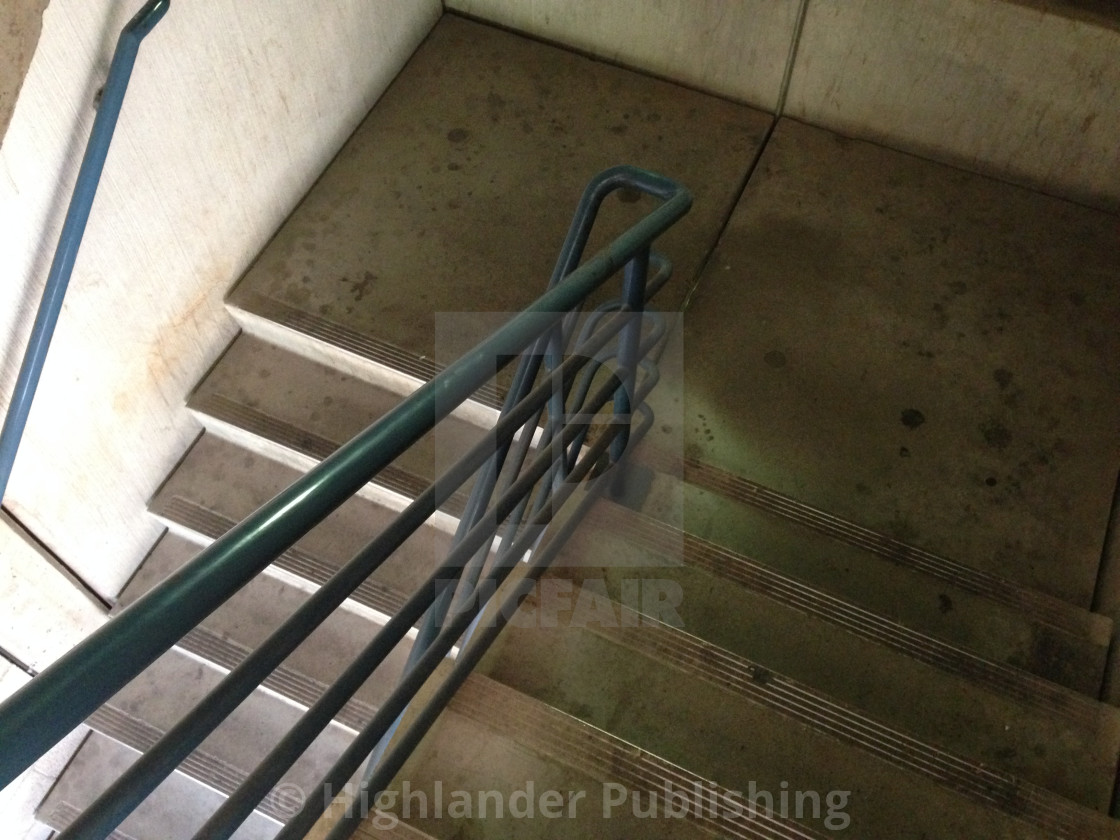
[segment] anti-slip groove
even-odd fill
[[[209,540],[216,540],[238,523],[179,495],[167,499],[158,498],[152,507],[152,512]],[[299,548],[291,548],[275,559],[274,566],[302,578],[318,586],[325,584],[335,572],[337,568]],[[367,578],[348,596],[356,602],[385,615],[393,615],[402,607],[406,600],[405,596],[373,580]]]
[[[1023,613],[1032,619],[1082,638],[1086,636],[1084,611],[1058,598],[1020,585],[1000,576],[982,571],[906,543],[829,513],[742,477],[692,458],[681,459],[646,450],[640,459],[672,475],[682,475],[687,483],[791,521],[846,544],[869,552],[905,567],[913,569]]]
[[[987,806],[1035,824],[1060,838],[1085,838],[1105,829],[1104,817],[1013,775],[956,755],[873,720],[801,684],[707,642],[644,617],[642,627],[630,627],[639,617],[622,607],[621,627],[589,627],[591,632],[726,690],[881,758],[899,768],[919,774]]]
[[[252,652],[250,648],[220,636],[202,627],[197,627],[181,640],[177,646],[226,670],[232,670],[243,662]],[[262,685],[284,697],[306,707],[313,705],[329,689],[326,684],[281,665],[266,677]],[[375,707],[356,698],[352,697],[334,718],[337,722],[359,732],[375,713]]]
[[[607,513],[598,508],[592,514],[592,522],[635,543],[670,557],[679,548],[683,548],[683,562],[843,628],[851,633],[978,684],[997,693],[1079,724],[1092,727],[1098,721],[1099,705],[1094,700],[1016,668],[988,660],[887,619],[778,573],[743,555],[657,521],[615,506]]]
[[[81,812],[79,808],[66,801],[62,801],[53,806],[50,812],[43,817],[44,822],[52,828],[58,830],[63,830],[76,820]],[[106,836],[106,840],[137,840],[133,836],[116,829]]]
[[[232,304],[260,317],[408,376],[422,383],[429,381],[444,369],[432,360],[423,358],[390,344],[313,314],[301,311],[269,296],[253,293],[236,292]],[[475,395],[474,400],[491,408],[499,409],[502,404],[502,397],[493,383],[486,383]]]
[[[136,718],[110,705],[100,707],[88,720],[87,724],[99,733],[139,752],[145,752],[153,747],[164,734],[162,730]],[[178,767],[179,771],[194,780],[226,796],[231,795],[248,778],[248,773],[200,749],[196,749]],[[294,815],[295,811],[279,804],[279,800],[270,793],[255,810],[283,823]]]
[[[736,814],[735,804],[742,806],[742,801],[731,798],[731,791],[590,725],[480,675],[474,675],[466,681],[450,704],[450,708],[529,749],[603,781],[617,782],[634,791],[660,792],[670,787],[691,793],[699,789],[704,792],[704,805],[714,802],[716,807],[690,809],[687,817],[720,836],[774,840],[818,840],[826,835],[759,809]]]
[[[208,393],[198,395],[191,400],[191,406],[201,413],[287,448],[301,455],[319,461],[324,460],[340,447],[341,443],[306,430],[221,394]],[[372,479],[372,483],[392,491],[410,500],[415,499],[426,490],[430,482],[390,463]],[[465,505],[465,497],[460,493],[455,493],[445,502],[441,509],[454,516],[460,516]]]

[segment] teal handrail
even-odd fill
[[[100,706],[494,376],[520,352],[546,338],[602,284],[624,266],[646,267],[649,244],[689,210],[691,194],[669,179],[631,167],[616,167],[599,177],[615,187],[632,186],[663,199],[653,211],[439,375],[204,550],[197,557],[67,653],[0,706],[0,787],[4,786]],[[272,778],[297,758],[308,735],[322,730],[343,703],[435,601],[440,583],[461,573],[465,561],[492,538],[497,528],[554,468],[578,448],[595,413],[615,400],[616,410],[610,428],[571,469],[572,480],[588,471],[598,453],[629,428],[631,407],[636,411],[656,376],[636,383],[635,374],[653,339],[639,336],[646,281],[633,267],[626,272],[627,296],[634,302],[597,329],[529,393],[505,409],[493,433],[439,478],[374,540],[326,583],[152,748],[146,752],[60,836],[64,838],[104,838],[434,511],[472,475],[518,434],[535,428],[538,413],[558,392],[569,393],[580,369],[601,365],[606,342],[617,340],[630,359],[557,430],[556,446],[546,445],[493,504],[484,520],[472,527],[429,581],[408,600],[331,689],[277,748],[282,753],[261,764],[245,785],[199,834],[207,838],[229,837],[267,791]],[[444,632],[378,712],[375,729],[365,729],[360,737],[366,756],[414,693],[417,679],[444,656],[448,635]],[[519,557],[538,537],[531,527],[516,536],[508,556]],[[455,611],[452,625],[468,622],[486,605],[475,601],[469,612]],[[314,819],[314,801],[285,830]],[[488,577],[500,583],[512,566],[507,562],[492,569]],[[572,491],[563,485],[555,494],[559,501]],[[549,507],[528,524],[539,527]],[[353,773],[337,765],[331,773]],[[575,388],[581,400],[589,389]]]
[[[114,54],[52,262],[39,307],[0,435],[0,502],[3,499],[73,269],[141,42],[169,10],[170,0],[149,0],[122,30]]]

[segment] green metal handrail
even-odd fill
[[[487,521],[473,525],[440,568],[375,637],[366,650],[278,748],[294,761],[307,735],[326,726],[337,709],[432,604],[443,581],[492,538],[499,523],[518,509],[543,476],[559,500],[572,490],[555,476],[558,455],[573,480],[592,468],[586,458],[568,465],[598,409],[614,399],[615,410],[609,433],[589,448],[592,456],[628,433],[631,415],[657,377],[635,381],[642,354],[650,349],[650,337],[640,338],[650,243],[690,209],[691,194],[670,180],[634,167],[617,167],[600,174],[589,187],[580,208],[596,210],[607,192],[629,186],[661,198],[659,205],[607,247],[568,274],[520,314],[203,551],[197,557],[67,653],[0,706],[0,789],[13,779],[456,408],[527,347],[533,371],[545,346],[552,371],[543,381],[505,407],[492,436],[477,445],[424,492],[393,523],[325,584],[74,822],[61,837],[104,838],[374,570],[468,478],[507,449],[519,430],[534,430],[541,408],[570,390],[581,367],[601,364],[603,346],[618,335],[618,364],[608,385],[599,388],[577,415],[557,427],[555,445],[546,446],[487,510]],[[559,363],[556,344],[587,297],[625,265],[625,310],[583,340],[573,355]],[[414,693],[417,682],[456,642],[446,627],[377,714],[378,731],[364,730],[358,741],[367,755]],[[249,793],[232,796],[220,827],[207,825],[200,837],[228,837],[260,799],[279,765],[268,760],[250,778]],[[529,528],[513,541],[513,558],[532,547],[540,535]],[[460,636],[471,619],[459,608],[449,621]],[[313,802],[284,831],[290,832],[313,817]],[[487,579],[505,578],[509,562],[493,567]],[[357,768],[343,762],[331,772],[351,774]],[[344,758],[361,762],[361,750],[349,750]],[[528,524],[542,525],[540,515]]]

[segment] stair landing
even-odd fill
[[[1120,284],[1116,283],[1120,228],[1115,216],[784,119],[774,133],[685,314],[686,448],[688,456],[749,478],[883,533],[1088,608],[1092,600],[1120,458]]]

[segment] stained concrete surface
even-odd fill
[[[435,351],[433,312],[516,312],[543,293],[579,197],[587,181],[600,170],[623,162],[652,169],[686,184],[696,194],[693,212],[660,241],[660,250],[673,255],[676,276],[662,294],[661,304],[668,309],[680,304],[730,209],[771,118],[764,113],[643,76],[446,14],[350,141],[242,281],[232,297],[237,304],[261,294],[424,356]],[[649,200],[624,193],[604,204],[601,233],[592,240],[590,253],[651,207]],[[458,348],[438,347],[441,355],[454,360]]]
[[[21,87],[40,35],[43,11],[47,5],[47,0],[6,0],[0,7],[0,29],[5,35],[5,48],[0,57],[0,141],[4,137]]]
[[[888,534],[1087,606],[1092,596],[1120,453],[1120,396],[1115,387],[1120,371],[1120,289],[1115,261],[1120,233],[1116,217],[785,119],[779,124],[702,280],[685,320],[686,452]]]

